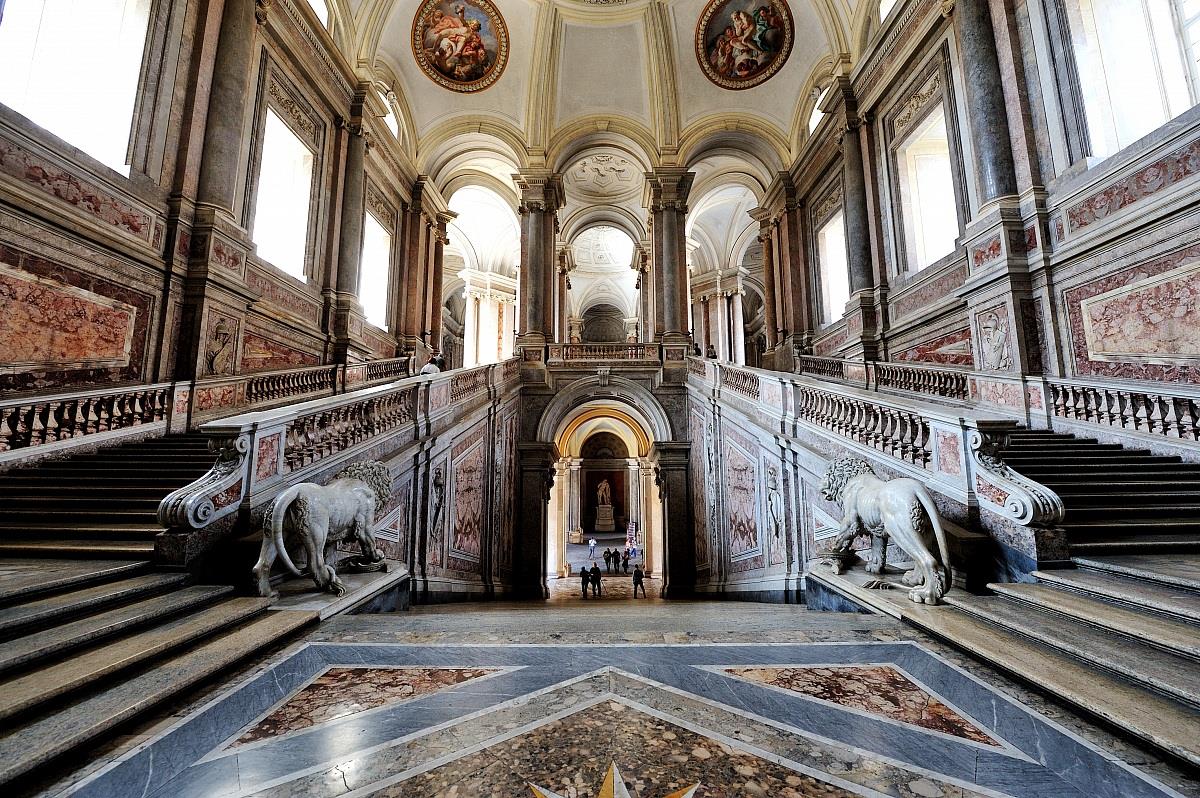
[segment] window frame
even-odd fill
[[[806,219],[809,261],[812,265],[811,272],[812,295],[811,299],[815,328],[821,330],[831,327],[841,322],[845,316],[844,305],[832,321],[826,322],[824,313],[825,297],[825,279],[820,246],[820,232],[837,214],[842,213],[844,226],[844,186],[839,162],[832,173],[825,177],[811,196],[817,199],[809,204],[810,209]],[[847,241],[846,261],[847,271],[847,283],[849,287],[849,254]]]
[[[890,204],[889,214],[892,261],[888,276],[903,283],[935,270],[949,261],[961,257],[964,251],[961,240],[970,216],[970,195],[967,189],[967,177],[948,46],[944,44],[894,95],[889,109],[881,120]],[[901,188],[899,151],[913,132],[926,122],[940,106],[945,121],[958,229],[955,249],[919,269],[910,268],[909,244],[905,230],[904,206]],[[898,137],[894,127],[898,117],[907,111],[920,92],[936,75],[940,78],[938,88],[914,110],[906,129]]]
[[[322,188],[325,183],[325,144],[326,134],[324,121],[296,86],[268,56],[264,50],[259,71],[259,86],[251,138],[250,161],[240,217],[242,226],[252,237],[260,182],[267,110],[271,109],[284,124],[313,154],[313,169],[310,183],[303,276],[297,276],[255,254],[256,260],[270,268],[272,273],[308,284],[319,281],[317,257],[320,245],[321,232],[319,222],[322,212]],[[284,94],[292,107],[286,107],[268,91],[272,83]],[[301,115],[312,123],[314,131],[310,134],[303,130],[297,122],[296,115]]]
[[[385,317],[383,326],[378,325],[366,318],[364,307],[364,320],[370,325],[389,333],[391,332],[395,308],[393,300],[397,279],[397,259],[400,249],[397,233],[398,229],[396,211],[383,197],[383,192],[368,178],[365,191],[363,241],[362,249],[365,249],[366,232],[365,219],[370,216],[389,236],[389,249],[387,261],[387,281],[384,313]],[[366,262],[360,257],[358,280],[358,298],[361,306],[363,268]]]

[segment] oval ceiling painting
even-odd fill
[[[426,75],[443,87],[457,92],[475,92],[488,88],[499,78],[505,67],[509,53],[509,41],[507,27],[498,10],[489,0],[423,0],[413,22],[412,45],[415,58]]]
[[[786,0],[710,0],[697,24],[695,36],[696,54],[703,72],[714,83],[724,88],[736,90],[754,87],[769,79],[785,64],[793,44],[793,20]]]

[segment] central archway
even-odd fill
[[[687,482],[680,483],[670,492],[664,472],[685,473],[679,461],[680,449],[688,444],[678,441],[665,408],[646,386],[618,376],[599,374],[577,380],[558,392],[543,411],[537,430],[537,441],[552,453],[546,465],[554,471],[554,480],[541,529],[539,570],[547,585],[584,563],[572,563],[570,553],[579,556],[580,548],[569,552],[570,540],[585,542],[597,534],[597,509],[587,505],[601,478],[608,478],[613,496],[613,516],[622,516],[623,530],[602,523],[600,531],[613,538],[608,544],[623,551],[627,544],[637,547],[637,560],[657,579],[661,578],[665,596],[675,578],[682,587],[688,580],[671,570],[686,566],[686,553],[668,555],[668,539],[690,543],[690,522],[686,508],[682,517],[667,518],[664,508],[671,505],[669,494],[686,502]],[[611,436],[612,444],[602,448],[610,455],[585,464],[585,449],[598,435]]]

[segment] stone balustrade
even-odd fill
[[[1013,418],[998,409],[949,405],[916,397],[893,395],[806,376],[752,369],[692,358],[706,369],[689,368],[688,384],[698,398],[714,395],[744,416],[744,423],[756,425],[783,440],[794,441],[805,449],[830,455],[829,442],[836,442],[839,448],[885,463],[890,470],[916,478],[965,506],[979,505],[995,513],[997,524],[1039,529],[1055,526],[1062,519],[1062,504],[1052,490],[1012,471],[994,455],[1003,445],[1007,434],[1019,426]]]
[[[334,365],[321,367],[279,371],[245,377],[245,394],[246,405],[254,406],[311,396],[336,393],[341,367]]]
[[[1049,408],[1054,417],[1184,441],[1200,441],[1200,391],[1189,391],[1181,386],[1171,392],[1161,391],[1162,385],[1152,389],[1138,386],[1073,380],[1046,379]]]
[[[65,442],[85,439],[98,441],[119,432],[152,425],[165,426],[169,411],[171,384],[163,383],[6,400],[0,403],[0,455],[22,456],[31,450],[63,449]]]
[[[554,364],[590,362],[639,363],[649,363],[658,364],[661,359],[661,346],[656,343],[588,343],[568,344],[554,343],[548,345],[548,362]]]
[[[480,407],[477,398],[493,391],[511,394],[519,389],[519,383],[505,377],[514,371],[515,360],[471,369],[410,377],[385,384],[266,410],[257,410],[203,423],[200,428],[217,454],[213,468],[202,477],[164,498],[158,509],[159,520],[169,531],[159,538],[159,557],[168,562],[185,562],[234,525],[237,518],[248,519],[249,511],[271,500],[279,491],[303,481],[321,481],[348,463],[364,458],[387,459],[390,452],[420,440],[421,436],[452,435],[457,418]]]
[[[854,384],[861,384],[867,388],[909,392],[959,401],[970,400],[969,370],[934,365],[885,361],[854,361],[804,355],[798,358],[798,372]]]

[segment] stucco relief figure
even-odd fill
[[[611,486],[607,479],[604,479],[599,485],[597,491],[597,502],[599,506],[610,506],[612,502],[611,499]]]
[[[214,375],[221,375],[231,373],[233,364],[233,359],[236,335],[235,325],[225,318],[220,318],[210,331],[205,353],[208,373]]]
[[[439,466],[435,471],[432,481],[433,495],[433,510],[430,516],[430,528],[435,531],[439,529],[442,522],[442,516],[444,507],[445,491],[445,479],[443,469]]]
[[[872,537],[872,553],[865,569],[870,573],[883,575],[886,570],[887,543],[890,539],[913,560],[913,568],[904,574],[901,585],[879,579],[869,583],[867,588],[899,588],[908,590],[910,599],[916,603],[939,604],[949,588],[952,578],[946,539],[934,501],[924,486],[915,479],[902,478],[885,481],[878,478],[869,463],[859,458],[846,457],[833,461],[821,481],[820,492],[827,500],[839,503],[844,511],[839,534],[832,547],[829,557],[836,573],[842,573],[856,556],[852,548],[854,539],[864,533]]]
[[[994,311],[988,311],[980,316],[979,322],[980,328],[981,353],[984,368],[997,370],[1010,368],[1012,364],[1007,322]]]
[[[303,575],[287,552],[286,541],[299,539],[305,549],[309,571],[319,589],[342,597],[347,590],[333,566],[326,561],[328,549],[341,541],[354,540],[359,544],[362,555],[346,559],[347,564],[359,571],[386,570],[383,551],[379,549],[374,534],[376,511],[385,505],[391,494],[392,477],[387,466],[379,462],[369,461],[350,465],[325,486],[314,483],[302,483],[289,488],[278,495],[263,518],[263,540],[258,561],[253,569],[258,595],[271,597],[270,573],[277,556],[289,571],[298,576]]]
[[[773,466],[769,466],[767,472],[767,498],[768,520],[770,531],[773,538],[778,539],[783,536],[784,526],[784,513],[783,502],[778,477],[778,470]]]

